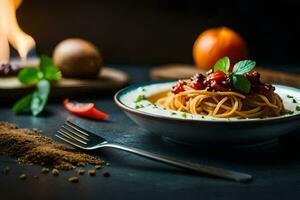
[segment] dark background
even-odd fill
[[[299,11],[300,1],[294,0],[288,0],[270,3],[257,0],[230,0],[224,1],[216,0],[212,1],[206,0],[144,0],[140,1],[128,0],[54,0],[50,1],[30,0],[25,0],[18,11],[18,19],[22,29],[29,33],[36,39],[38,52],[51,54],[53,49],[58,42],[65,38],[72,37],[80,37],[88,39],[97,45],[102,51],[106,63],[131,64],[193,63],[191,50],[194,41],[199,33],[210,27],[221,26],[228,26],[240,33],[247,40],[252,58],[260,63],[271,64],[298,64],[299,45]]]

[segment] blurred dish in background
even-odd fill
[[[210,69],[216,62],[216,61],[225,56],[228,56],[233,64],[241,60],[248,58],[248,51],[246,43],[242,37],[236,32],[229,28],[225,27],[215,28],[209,29],[200,34],[196,40],[193,47],[193,56],[196,66],[201,69]]]
[[[97,79],[81,79],[63,78],[53,85],[51,89],[51,93],[50,97],[54,98],[69,97],[69,98],[76,97],[84,97],[84,95],[90,95],[99,96],[99,93],[104,92],[108,93],[113,92],[125,86],[129,80],[128,74],[120,70],[115,69],[107,67],[103,67],[103,71],[99,75]],[[0,78],[0,98],[3,100],[7,99],[9,101],[20,98],[32,90],[31,86],[26,86],[21,84],[17,77],[9,77],[5,78]]]
[[[99,92],[113,92],[126,85],[129,79],[128,73],[115,69],[103,66],[102,57],[97,47],[91,43],[85,40],[77,38],[70,38],[72,39],[67,39],[58,44],[53,53],[54,64],[62,71],[63,78],[56,82],[51,88],[52,91],[50,97],[70,97],[78,97],[78,95],[95,95]],[[24,85],[18,80],[17,73],[19,69],[11,67],[16,65],[23,69],[24,67],[19,59],[11,59],[9,64],[5,65],[0,65],[0,98],[10,100],[19,98],[31,91],[32,86],[28,85]],[[36,68],[40,62],[39,58],[35,57],[28,60],[31,62],[26,62],[26,67],[31,67]]]

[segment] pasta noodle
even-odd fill
[[[170,92],[165,95],[157,100],[156,104],[160,105],[168,109],[185,112],[189,113],[194,114],[206,115],[214,117],[223,118],[240,117],[245,118],[260,118],[276,116],[282,115],[284,111],[284,107],[281,98],[274,92],[268,95],[268,96],[260,94],[249,94],[245,95],[234,91],[222,92],[218,91],[216,92],[204,90],[196,90],[190,87],[185,86],[185,90],[177,94]]]

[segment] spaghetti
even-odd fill
[[[285,113],[284,105],[279,95],[274,92],[275,88],[270,84],[261,82],[260,75],[257,71],[252,70],[256,64],[254,61],[248,60],[241,61],[237,63],[232,67],[228,57],[224,57],[216,63],[213,69],[206,73],[208,75],[197,74],[189,80],[180,80],[172,87],[172,91],[157,100],[156,103],[169,109],[194,114],[198,114],[221,118],[241,117],[244,118],[260,118],[278,116]]]
[[[185,86],[186,90],[177,94],[170,92],[164,97],[158,99],[156,103],[166,108],[173,110],[185,112],[193,114],[207,115],[209,116],[223,118],[237,117],[248,118],[262,118],[267,117],[278,116],[283,114],[284,108],[281,98],[275,93],[270,94],[272,95],[267,96],[260,94],[254,94],[246,95],[236,92],[215,92],[204,90],[196,90]]]

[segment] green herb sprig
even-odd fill
[[[145,95],[141,94],[139,95],[138,95],[135,101],[137,103],[142,101],[146,99]]]
[[[248,79],[243,75],[248,72],[249,72],[256,66],[256,62],[251,60],[243,60],[236,63],[233,68],[231,72],[229,69],[230,65],[230,61],[229,57],[224,57],[219,60],[216,63],[213,68],[214,72],[215,71],[219,70],[232,77],[232,83],[234,88],[240,92],[249,93],[251,89],[251,84]]]
[[[20,71],[18,75],[18,79],[22,84],[31,86],[35,86],[35,90],[31,93],[22,98],[15,103],[13,107],[13,112],[17,114],[23,113],[29,110],[33,116],[39,115],[43,110],[47,102],[50,91],[50,87],[51,83],[55,82],[61,79],[61,73],[57,67],[54,64],[51,58],[44,55],[40,56],[40,57],[40,64],[38,68],[26,68]]]

